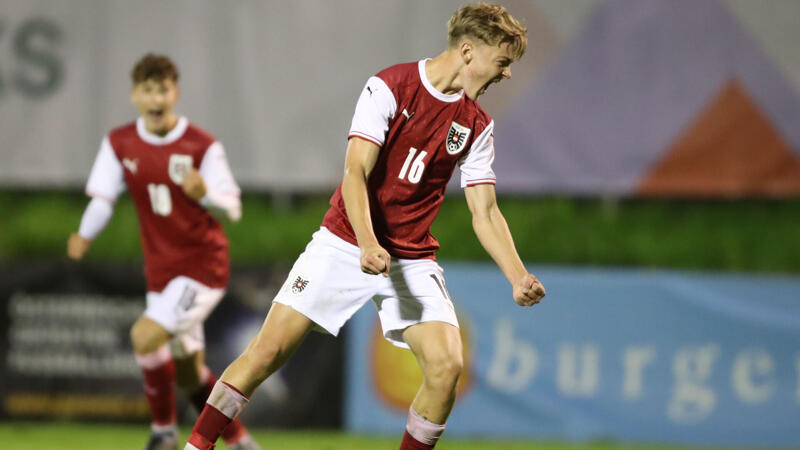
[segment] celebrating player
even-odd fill
[[[334,334],[370,298],[377,307],[385,338],[397,346],[411,348],[425,377],[410,410],[401,449],[432,449],[442,433],[455,399],[456,382],[462,369],[462,345],[455,312],[446,289],[442,270],[434,259],[439,244],[429,231],[441,204],[447,183],[457,165],[461,171],[461,182],[472,217],[475,234],[512,284],[514,301],[523,307],[538,303],[546,293],[541,283],[526,270],[517,253],[508,228],[495,200],[493,121],[476,101],[491,85],[511,76],[510,64],[521,57],[527,45],[526,29],[501,6],[478,3],[463,7],[449,19],[449,46],[437,57],[391,67],[370,78],[360,96],[350,130],[343,178],[319,229],[293,267],[286,282],[277,295],[260,332],[221,376],[192,432],[186,450],[209,450],[227,424],[243,409],[257,386],[285,362],[313,326]]]
[[[171,60],[163,56],[148,54],[138,61],[132,71],[133,87],[130,99],[141,115],[136,121],[113,130],[104,137],[87,183],[86,192],[92,198],[83,215],[78,232],[71,235],[67,245],[68,257],[79,261],[89,248],[92,240],[103,230],[111,217],[116,199],[127,187],[138,213],[147,284],[146,309],[131,329],[131,338],[136,360],[143,372],[145,393],[152,415],[151,436],[145,450],[169,450],[178,448],[174,386],[176,382],[189,396],[193,405],[201,411],[217,379],[205,365],[203,322],[223,296],[229,275],[228,242],[220,224],[209,212],[208,207],[219,210],[235,221],[241,217],[240,191],[229,168],[223,146],[210,135],[173,112],[179,93],[177,83],[179,74]],[[222,433],[229,449],[250,450],[259,448],[238,420],[233,420]]]

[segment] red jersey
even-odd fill
[[[185,118],[181,118],[177,126],[164,138],[149,134],[141,123],[132,123],[113,130],[102,145],[109,145],[121,165],[124,179],[137,210],[144,257],[148,291],[160,292],[170,280],[181,274],[214,288],[226,287],[229,275],[228,242],[220,224],[207,210],[184,193],[181,186],[184,176],[192,167],[198,170],[209,148],[216,140],[203,130],[188,123]],[[88,194],[115,199],[116,195],[113,176],[104,177],[96,164],[87,186]]]
[[[493,122],[487,113],[464,93],[444,94],[436,90],[427,79],[424,60],[416,63],[399,64],[384,70],[368,80],[357,106],[349,136],[369,140],[382,147],[367,183],[372,223],[378,241],[392,256],[408,259],[433,258],[440,245],[429,230],[440,208],[447,185],[457,165],[461,165],[462,187],[485,183],[496,183],[491,167],[493,156]],[[340,184],[330,201],[331,206],[321,224],[346,241],[358,245],[346,212]]]

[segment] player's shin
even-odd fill
[[[445,424],[436,424],[429,421],[421,416],[411,407],[409,413],[406,429],[399,450],[424,450],[433,449],[441,436],[445,429]]]
[[[221,381],[217,381],[209,395],[208,400],[193,429],[186,448],[190,450],[209,450],[214,448],[214,444],[226,428],[244,408],[249,399],[241,393],[236,388]]]

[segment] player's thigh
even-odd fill
[[[142,355],[154,352],[166,343],[171,337],[171,333],[158,323],[143,315],[137,320],[131,328],[130,333],[131,342],[135,353]]]
[[[362,273],[360,265],[360,252],[358,247],[343,241],[326,230],[320,230],[294,264],[285,282],[273,302],[288,306],[313,321],[315,325],[331,334],[336,335],[344,324],[377,290],[378,276]]]
[[[434,260],[395,260],[389,278],[385,280],[378,294],[373,299],[377,307],[385,338],[397,346],[408,348],[403,332],[410,327],[423,323],[439,322],[448,324],[457,330],[458,324],[454,306],[447,291],[441,267]]]

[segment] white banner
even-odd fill
[[[136,118],[136,111],[129,103],[130,71],[135,61],[147,52],[165,53],[175,60],[181,72],[181,97],[176,110],[223,141],[236,178],[245,189],[284,191],[330,190],[340,181],[349,126],[357,97],[367,78],[389,65],[435,56],[446,44],[446,21],[464,0],[409,1],[325,0],[268,1],[156,0],[4,0],[0,9],[0,187],[83,187],[103,134]],[[513,66],[513,78],[480,100],[496,121],[498,190],[520,192],[579,192],[591,184],[590,193],[629,191],[632,180],[620,188],[621,175],[578,164],[555,164],[576,151],[576,162],[602,158],[611,168],[634,167],[623,176],[636,180],[668,139],[678,137],[686,115],[676,106],[666,110],[665,132],[637,141],[571,145],[563,140],[576,135],[570,126],[589,132],[604,123],[581,106],[586,97],[564,80],[558,68],[581,67],[576,55],[587,25],[617,22],[600,17],[626,8],[622,1],[580,0],[507,0],[502,3],[529,28],[529,49],[523,60]],[[764,69],[785,77],[787,93],[800,87],[800,60],[795,43],[800,40],[800,28],[790,25],[800,11],[800,3],[791,0],[751,3],[741,0],[726,0],[713,7],[733,14],[771,66]],[[791,95],[774,95],[764,101],[750,80],[744,87],[766,111],[776,130],[793,146],[797,140],[792,131],[795,115]],[[651,152],[630,163],[616,161],[626,150]],[[607,121],[618,110],[640,110],[639,104],[608,105]],[[558,111],[568,111],[572,120],[540,121],[537,111],[553,119]],[[643,127],[634,122],[613,136],[624,136]],[[572,94],[556,94],[550,83],[567,88]],[[652,98],[633,92],[619,100]],[[656,86],[671,85],[673,80],[659,76]],[[790,98],[773,107],[770,98]],[[724,52],[721,61],[737,52]],[[554,93],[551,100],[542,91]]]

